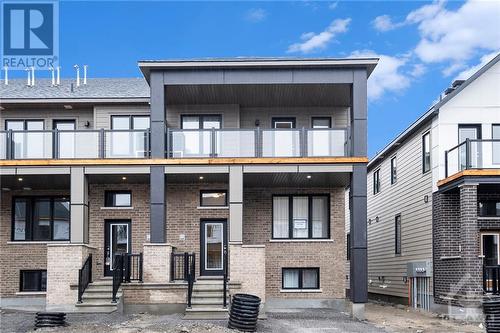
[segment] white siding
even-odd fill
[[[368,227],[368,254],[369,292],[402,297],[408,297],[407,285],[402,281],[407,272],[407,262],[417,260],[432,260],[432,179],[431,172],[422,175],[422,135],[430,129],[430,123],[421,130],[405,141],[396,151],[389,155],[377,166],[370,170],[368,174],[368,219],[372,220]],[[401,214],[401,243],[402,251],[401,255],[395,255],[395,218],[396,214]],[[397,159],[397,183],[392,185],[390,181],[390,160],[394,155]],[[380,167],[380,175],[381,187],[379,194],[373,195],[373,173]],[[378,280],[381,276],[385,277],[385,284]],[[424,197],[428,195],[428,202],[424,203]],[[375,222],[378,215],[379,221]]]
[[[239,105],[233,104],[222,104],[220,105],[168,105],[166,118],[168,127],[176,129],[181,127],[181,115],[200,114],[216,114],[222,116],[222,128],[239,128],[240,116]]]

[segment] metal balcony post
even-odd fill
[[[448,176],[448,150],[446,150],[445,153],[445,178],[449,177]]]
[[[212,158],[216,157],[216,143],[215,128],[212,127],[211,132],[211,156]]]
[[[165,153],[166,158],[170,158],[171,151],[170,142],[171,144],[170,134],[170,130],[167,126],[166,131],[166,132],[164,140],[165,140],[166,154]]]
[[[6,147],[6,159],[13,159],[14,154],[13,151],[13,135],[12,130],[8,130],[7,134]]]
[[[53,132],[54,137],[53,138],[53,157],[54,159],[58,159],[59,157],[59,131],[56,127]]]
[[[471,164],[470,147],[470,139],[467,138],[466,141],[466,170],[469,169],[470,169]]]
[[[99,137],[99,157],[101,158],[105,158],[105,131],[102,127],[100,130]]]
[[[302,138],[301,143],[302,141],[301,153],[301,157],[307,157],[307,144],[308,146],[307,130],[303,127],[302,126],[301,134]]]

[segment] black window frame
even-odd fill
[[[122,208],[133,207],[132,200],[133,200],[132,195],[132,191],[130,190],[106,190],[104,196],[104,207],[115,208]],[[126,206],[121,205],[119,206],[116,205],[116,201],[114,195],[116,194],[129,194],[130,198],[130,204]],[[111,195],[111,201],[112,205],[108,205],[110,197]]]
[[[331,220],[330,199],[330,194],[326,194],[273,194],[271,200],[272,213],[271,216],[271,239],[278,240],[292,240],[323,239],[330,239],[331,235]],[[293,197],[308,197],[308,237],[293,237]],[[327,237],[312,237],[312,203],[313,197],[327,197]],[[274,197],[288,197],[288,206],[289,212],[288,217],[289,221],[288,228],[288,237],[274,237]]]
[[[346,235],[346,259],[349,260],[350,260],[351,254],[351,248],[350,250],[351,244],[351,236],[349,231]]]
[[[15,196],[12,198],[11,209],[11,242],[66,242],[70,241],[71,229],[71,205],[69,205],[69,222],[68,239],[54,239],[54,204],[56,200],[61,200],[70,202],[70,196]],[[33,236],[34,220],[33,222],[35,203],[38,200],[42,201],[47,199],[50,203],[50,239],[35,239]],[[15,239],[15,205],[17,200],[26,200],[26,216],[25,239]]]
[[[180,129],[184,129],[183,123],[183,119],[186,117],[197,117],[199,125],[198,124],[198,129],[201,130],[206,129],[204,130],[209,130],[212,128],[204,128],[203,125],[203,119],[207,117],[216,117],[219,119],[220,129],[224,128],[223,127],[223,123],[222,114],[182,114],[180,120]]]
[[[311,128],[314,129],[314,121],[317,120],[328,120],[328,128],[332,128],[332,117],[326,116],[314,116],[312,117],[311,118]]]
[[[23,122],[23,131],[28,131],[27,126],[28,122],[42,122],[43,126],[43,128],[39,131],[44,130],[45,130],[45,120],[43,119],[33,118],[35,119],[28,119],[22,118],[24,119],[5,119],[4,127],[6,131],[8,122],[12,121]]]
[[[151,116],[147,114],[142,114],[144,115],[138,114],[134,114],[136,115],[111,115],[110,123],[110,127],[113,131],[113,119],[116,118],[128,118],[129,120],[129,126],[128,130],[132,131],[136,129],[133,128],[133,118],[139,117],[144,118],[149,118],[149,124],[150,124],[149,128],[151,128]]]
[[[431,157],[431,142],[430,131],[426,131],[422,136],[422,173],[424,174],[430,171],[432,167],[431,164],[432,164]],[[425,146],[426,137],[428,137],[429,141],[429,149],[428,153],[429,159],[428,167],[426,167],[426,158],[427,154]]]
[[[22,292],[46,292],[47,280],[47,270],[30,269],[28,270],[20,270],[20,278],[19,291]],[[27,290],[23,289],[24,285],[25,273],[35,273],[38,275],[37,280],[37,288],[35,289],[31,289]],[[42,273],[45,273],[45,278],[46,282],[45,285],[45,289],[42,289]]]
[[[379,194],[381,189],[380,178],[380,168],[373,172],[373,195]]]
[[[275,125],[276,122],[291,122],[292,124],[292,129],[295,129],[296,127],[296,117],[272,117],[271,120],[271,128],[274,129],[276,128]]]
[[[400,256],[402,253],[402,227],[401,214],[397,214],[395,217],[395,227],[394,232],[395,237],[394,250],[395,255]]]
[[[392,157],[390,161],[390,169],[391,185],[393,185],[397,183],[397,176],[398,178],[397,171],[397,157],[396,155]]]
[[[498,146],[500,147],[500,142],[492,142],[492,163],[493,165],[497,165],[500,164],[500,163],[495,163],[495,147]],[[492,133],[491,136],[492,140],[500,140],[500,137],[496,138],[493,136],[494,130],[497,126],[500,133],[500,124],[494,123],[496,124],[492,124],[491,133]],[[500,157],[500,152],[498,152],[498,153]]]
[[[491,217],[493,218],[500,217],[500,215],[499,215],[493,214],[495,215],[486,214],[486,215],[481,213],[481,205],[486,203],[490,204],[488,203],[500,204],[500,199],[496,200],[479,200],[478,203],[478,216],[481,217]]]
[[[282,286],[281,284],[282,290],[317,290],[321,288],[320,281],[320,267],[282,267],[281,273]],[[299,274],[298,275],[299,279],[297,288],[286,288],[284,285],[284,274],[285,270],[299,270]],[[317,286],[315,287],[310,287],[304,288],[303,285],[303,271],[306,270],[316,270],[317,274],[317,277],[316,282]]]
[[[199,201],[200,208],[201,207],[228,207],[228,191],[226,190],[200,190]],[[224,193],[224,205],[204,205],[203,202],[203,194],[207,194],[205,193]]]
[[[69,123],[74,124],[74,130],[77,130],[77,123],[76,119],[72,118],[73,119],[53,119],[52,122],[52,129],[55,130],[58,123],[64,123],[68,124]]]

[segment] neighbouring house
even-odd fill
[[[139,61],[144,78],[132,79],[35,80],[9,80],[0,84],[0,171],[1,193],[0,224],[0,292],[2,307],[44,306],[50,310],[79,311],[185,311],[188,318],[216,318],[227,316],[228,295],[242,291],[258,295],[267,307],[330,307],[346,305],[344,219],[350,212],[350,298],[354,315],[362,316],[367,294],[366,203],[367,141],[367,80],[377,63],[377,59],[248,59],[238,58],[174,61]],[[350,186],[349,210],[345,209],[345,188]]]
[[[500,55],[498,55],[468,79],[454,82],[446,91],[442,99],[438,102],[373,158],[368,165],[368,242],[369,292],[371,297],[410,305],[417,308],[441,312],[464,313],[473,317],[480,314],[478,308],[484,292],[498,294],[500,216]]]

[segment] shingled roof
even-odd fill
[[[144,78],[92,78],[87,80],[87,84],[76,87],[76,83],[75,79],[62,79],[60,86],[52,86],[50,79],[37,79],[34,86],[28,86],[25,79],[11,79],[6,86],[3,81],[0,84],[0,102],[23,102],[31,100],[92,100],[149,99],[150,91],[148,84]]]

